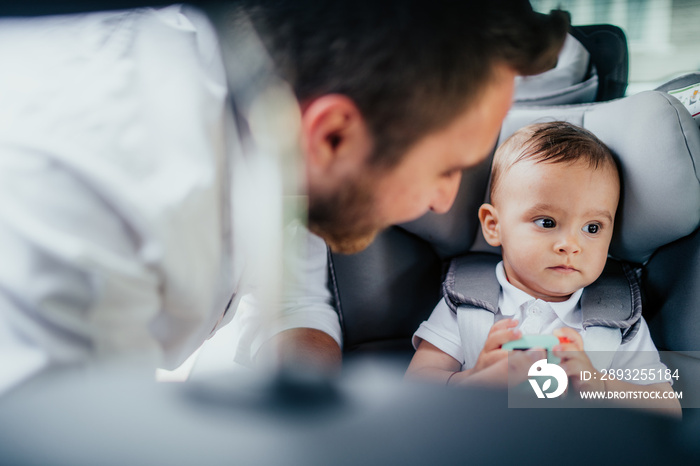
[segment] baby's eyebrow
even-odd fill
[[[607,210],[600,209],[602,210],[594,210],[587,212],[587,216],[596,217],[603,217],[607,219],[610,223],[613,223],[613,217],[611,213]]]
[[[564,210],[554,206],[550,204],[544,203],[538,203],[527,210],[527,215],[532,215],[541,213],[556,212],[560,212]]]

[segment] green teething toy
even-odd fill
[[[523,335],[520,339],[508,342],[502,345],[502,348],[506,350],[527,350],[533,348],[539,348],[547,350],[547,363],[560,364],[560,359],[552,354],[552,349],[560,343],[560,339],[555,336],[550,334],[534,334],[532,335]]]

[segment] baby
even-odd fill
[[[497,313],[482,333],[486,336],[481,351],[472,358],[465,352],[457,316],[443,299],[413,336],[417,350],[407,371],[408,378],[426,378],[448,384],[467,384],[479,381],[502,382],[507,380],[507,351],[500,346],[525,334],[555,334],[563,343],[553,348],[574,389],[601,390],[672,391],[669,381],[639,381],[637,385],[619,380],[604,380],[600,375],[584,382],[578,378],[582,370],[597,374],[588,354],[583,351],[588,330],[584,329],[580,299],[584,288],[596,281],[605,267],[620,195],[620,180],[616,163],[608,148],[587,130],[564,122],[529,125],[516,132],[497,150],[492,167],[490,201],[479,208],[479,218],[484,237],[491,246],[501,247],[502,261],[495,267],[500,290]],[[640,316],[636,332],[617,346],[608,368],[637,368],[651,371],[666,370],[651,339],[647,325]],[[654,406],[680,410],[677,399],[667,399]],[[545,356],[538,351],[527,356],[529,364]]]

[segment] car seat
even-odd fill
[[[598,77],[598,87],[595,101],[605,101],[615,99],[625,95],[628,82],[629,66],[629,54],[627,41],[624,31],[617,26],[606,24],[573,26],[570,33],[583,44],[590,54],[591,67],[595,67],[595,72]]]
[[[624,96],[627,85],[629,65],[627,40],[623,31],[617,26],[603,24],[599,25],[573,26],[560,53],[556,66],[552,69],[537,75],[516,78],[516,85],[514,99],[514,106],[533,105],[551,105],[574,104],[610,100]]]
[[[610,253],[614,257],[639,265],[643,271],[643,291],[646,295],[643,312],[659,350],[676,352],[664,360],[669,366],[679,367],[682,377],[676,389],[700,381],[700,351],[700,318],[697,312],[700,292],[700,130],[688,111],[677,99],[663,91],[649,91],[608,102],[566,106],[534,107],[513,107],[504,122],[499,142],[524,125],[538,121],[564,120],[586,127],[609,146],[620,162],[623,181],[622,200]],[[411,335],[428,316],[439,299],[445,264],[449,258],[475,251],[494,251],[480,237],[477,209],[486,197],[491,158],[475,168],[465,172],[456,201],[448,213],[440,215],[430,212],[416,221],[389,228],[366,251],[350,256],[330,254],[332,285],[344,332],[344,350],[347,358],[367,354],[399,354],[408,362],[412,354]]]

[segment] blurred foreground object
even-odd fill
[[[543,459],[564,458],[569,465],[618,464],[622,456],[632,464],[687,463],[699,453],[692,434],[699,427],[627,410],[586,408],[568,409],[563,402],[552,409],[508,409],[505,393],[497,390],[456,389],[404,384],[400,378],[401,371],[391,363],[349,366],[346,377],[332,384],[325,381],[291,384],[274,379],[221,376],[195,383],[170,385],[140,383],[121,376],[117,370],[105,373],[49,374],[0,401],[0,445],[5,463],[20,466],[33,464],[100,465],[201,464],[309,465],[464,464],[508,464],[516,459],[523,464],[542,464]]]
[[[0,264],[0,365],[0,391],[50,366],[127,359],[149,377],[155,367],[176,368],[212,333],[231,318],[238,298],[246,285],[265,275],[264,309],[270,308],[279,292],[282,245],[282,198],[286,179],[294,180],[290,193],[296,188],[294,152],[282,158],[281,151],[295,152],[297,103],[281,81],[271,76],[264,52],[243,20],[226,8],[217,17],[236,26],[222,42],[236,68],[225,74],[215,30],[202,12],[188,6],[176,6],[72,15],[0,19],[0,102],[0,236],[3,260]]]

